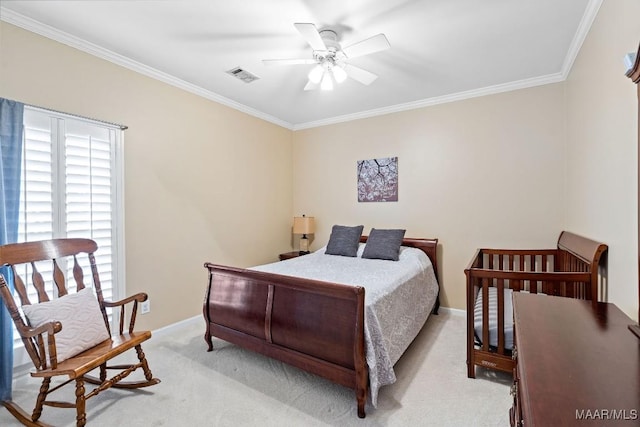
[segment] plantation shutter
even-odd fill
[[[102,286],[104,299],[112,300],[112,277],[113,265],[112,254],[114,243],[113,229],[115,225],[113,221],[112,166],[113,148],[115,144],[115,130],[91,124],[67,120],[65,128],[65,196],[66,200],[65,219],[66,237],[90,238],[96,241],[99,249],[95,255]]]
[[[89,238],[97,241],[98,249],[95,255],[104,297],[109,300],[117,299],[123,289],[114,289],[116,278],[120,284],[122,276],[116,277],[122,257],[122,237],[119,232],[122,219],[121,206],[121,177],[119,161],[119,149],[122,131],[117,127],[98,122],[25,106],[24,121],[24,139],[19,234],[19,242],[67,237],[72,238]],[[46,279],[50,279],[51,264],[36,265]],[[23,347],[19,335],[14,330],[14,347]],[[85,274],[89,274],[88,261],[83,257]],[[18,273],[30,278],[30,269]],[[65,277],[72,277],[70,264]],[[27,360],[15,360],[16,367]],[[49,291],[53,289],[52,281],[48,280]],[[86,277],[85,283],[92,283],[91,277]]]

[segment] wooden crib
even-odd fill
[[[526,292],[597,301],[603,291],[599,272],[602,256],[609,249],[606,245],[563,230],[559,237],[556,249],[478,249],[474,257],[465,271],[467,282],[467,356],[468,378],[475,378],[475,367],[479,366],[509,372],[513,371],[514,363],[512,358],[513,326],[511,299],[511,292]]]

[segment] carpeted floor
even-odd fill
[[[153,387],[136,391],[108,390],[87,402],[88,426],[375,426],[509,426],[508,413],[511,402],[509,391],[511,376],[479,369],[476,380],[466,377],[465,316],[443,310],[440,315],[430,317],[426,325],[396,366],[397,383],[381,388],[377,409],[368,404],[366,419],[357,419],[353,391],[279,362],[244,350],[220,340],[214,340],[214,352],[207,352],[204,340],[204,321],[200,319],[186,322],[166,333],[158,333],[144,346],[152,371],[163,382]],[[14,400],[31,411],[40,382],[23,375],[14,381]],[[75,410],[45,407],[42,420],[57,426],[75,426]],[[0,408],[0,425],[6,426],[17,424],[5,409]],[[73,386],[68,386],[70,393],[64,398],[73,399]]]

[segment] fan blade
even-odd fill
[[[309,91],[318,89],[319,88],[319,84],[316,84],[310,81],[308,81],[304,88],[305,91]]]
[[[379,34],[351,45],[342,49],[348,58],[354,58],[360,56],[366,55],[384,50],[390,48],[390,45],[385,35],[383,34]]]
[[[299,32],[307,42],[311,46],[313,50],[327,50],[326,46],[314,24],[310,23],[295,23],[294,25]]]
[[[365,85],[369,85],[378,78],[378,76],[368,71],[358,67],[348,64],[344,68],[349,77]]]
[[[263,64],[267,66],[278,65],[307,65],[314,64],[317,62],[313,59],[309,58],[310,59],[272,59],[262,60]]]

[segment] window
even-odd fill
[[[122,202],[121,144],[122,130],[115,126],[25,106],[24,119],[24,138],[20,209],[19,242],[68,237],[91,238],[97,242],[98,248],[95,256],[105,299],[117,299],[123,292],[123,252],[122,225],[123,221]],[[36,266],[46,279],[50,278],[51,264],[45,264]],[[25,355],[16,354],[14,365],[19,365],[28,361]],[[15,347],[22,346],[19,336],[14,330]],[[18,273],[27,278],[31,273],[26,270]],[[88,265],[82,265],[85,274],[90,271]],[[67,280],[73,276],[68,265]],[[54,283],[46,283],[52,291]]]

